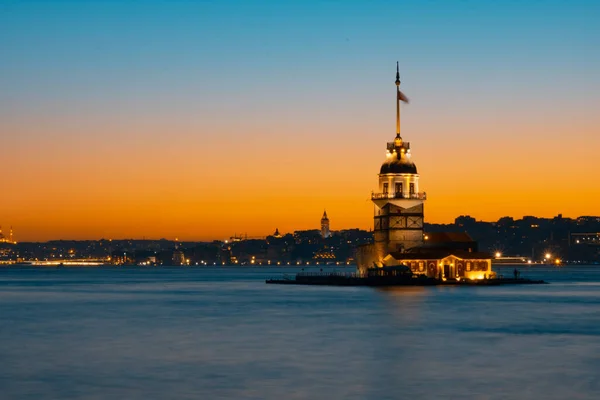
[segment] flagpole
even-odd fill
[[[398,61],[397,63],[397,68],[396,81],[395,81],[397,88],[397,94],[396,98],[397,108],[396,129],[397,136],[400,136],[400,93],[399,88],[400,84],[399,69]]]

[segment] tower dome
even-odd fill
[[[389,173],[398,174],[417,174],[417,168],[415,164],[409,160],[403,159],[398,160],[396,156],[393,156],[393,158],[383,163],[380,170],[380,174],[391,174]]]

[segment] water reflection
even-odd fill
[[[405,286],[403,287],[385,287],[377,288],[376,290],[386,295],[392,296],[405,297],[424,296],[428,294],[428,293],[431,288],[427,287],[409,286]]]

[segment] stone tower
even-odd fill
[[[397,64],[396,81],[396,134],[393,141],[387,143],[386,158],[379,171],[378,178],[378,191],[372,193],[371,199],[374,205],[374,222],[373,243],[360,246],[356,249],[355,255],[358,273],[365,274],[369,268],[384,266],[384,258],[391,253],[402,252],[423,244],[424,206],[427,194],[419,191],[419,177],[416,166],[411,160],[411,154],[410,143],[403,140],[400,128],[400,102],[408,103],[408,99],[400,90],[400,78]]]
[[[411,154],[410,143],[403,140],[400,131],[400,101],[408,102],[408,100],[400,90],[400,80],[398,66],[395,84],[397,88],[396,103],[397,112],[396,119],[396,134],[393,141],[387,143],[386,158],[380,169],[379,176],[379,191],[372,194],[372,200],[374,204],[374,242],[381,252],[388,254],[392,252],[403,251],[422,244],[423,238],[424,206],[426,195],[419,191],[419,177],[416,166],[411,160]]]
[[[326,210],[325,210],[321,219],[321,234],[322,238],[328,238],[331,236],[330,229],[330,225]]]

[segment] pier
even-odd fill
[[[299,273],[294,276],[285,275],[281,278],[269,279],[265,281],[268,284],[299,285],[340,286],[368,286],[372,287],[393,286],[488,286],[511,285],[536,284],[547,284],[547,282],[540,280],[533,280],[526,278],[505,278],[501,277],[489,279],[439,279],[427,277],[423,275],[409,274],[388,274],[382,275],[374,274],[362,275],[355,273],[345,273],[333,272],[329,273],[317,272],[310,272],[308,273]]]

